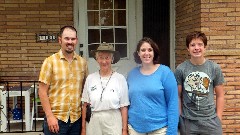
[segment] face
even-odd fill
[[[151,64],[153,63],[154,53],[153,49],[149,43],[145,42],[141,45],[139,52],[138,50],[138,54],[143,64],[147,64],[151,63]]]
[[[190,53],[191,57],[196,58],[200,58],[204,57],[204,55],[205,49],[206,49],[204,44],[202,40],[198,38],[194,39],[190,42],[188,49],[189,53]]]
[[[99,63],[100,69],[101,70],[106,70],[104,71],[109,70],[111,69],[111,65],[113,54],[108,52],[97,52],[96,57],[97,62]]]
[[[61,37],[59,37],[59,43],[61,44],[61,48],[63,52],[63,53],[68,54],[72,54],[74,51],[78,40],[76,34],[77,33],[73,30],[66,28],[63,32]]]

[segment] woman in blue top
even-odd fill
[[[178,100],[178,93],[177,84],[173,73],[170,68],[164,65],[160,64],[159,59],[159,49],[156,43],[151,39],[146,37],[141,39],[137,45],[136,51],[134,53],[135,62],[142,66],[136,67],[129,72],[127,79],[128,84],[129,88],[129,97],[130,103],[128,115],[129,117],[128,121],[129,135],[153,135],[157,134],[166,135],[177,135],[177,130],[179,117]]]

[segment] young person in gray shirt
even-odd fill
[[[222,119],[222,115],[224,107],[224,91],[223,87],[224,79],[220,66],[212,61],[208,60],[204,57],[204,53],[206,49],[207,43],[207,38],[205,34],[201,32],[194,32],[187,35],[186,39],[186,43],[187,49],[191,57],[190,59],[185,61],[179,65],[176,69],[175,74],[177,80],[178,86],[180,114],[180,118],[179,122],[180,126],[180,131],[181,135],[222,135],[222,127],[221,123]],[[216,105],[214,99],[214,89],[216,94]]]

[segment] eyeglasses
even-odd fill
[[[104,57],[102,56],[98,56],[97,59],[102,60],[111,60],[113,58],[109,56]]]

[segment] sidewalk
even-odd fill
[[[17,135],[45,135],[41,132],[29,132],[25,133],[0,133],[2,135],[14,135],[12,134]]]
[[[24,128],[23,130],[24,132],[25,133],[21,133],[22,131],[22,124],[20,123],[11,123],[10,126],[10,132],[4,132],[6,133],[0,132],[1,135],[44,135],[42,131],[41,132],[42,128],[42,122],[44,121],[37,121],[36,129],[36,133],[35,130],[35,124],[33,124],[33,130],[29,132],[25,132],[25,126],[23,126]]]

